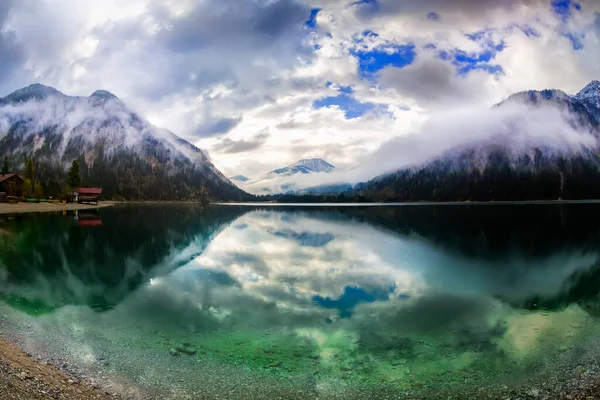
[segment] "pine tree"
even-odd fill
[[[30,182],[31,186],[31,193],[33,194],[35,190],[35,174],[33,160],[30,158],[26,158],[25,165],[25,170],[24,174],[26,179]]]
[[[8,174],[9,172],[9,167],[8,158],[6,155],[3,160],[2,168],[1,173],[3,175]]]
[[[81,184],[80,169],[79,162],[76,160],[74,160],[71,166],[68,171],[67,178],[67,184],[70,188],[74,189],[78,188]]]

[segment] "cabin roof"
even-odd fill
[[[99,195],[102,193],[102,189],[100,188],[79,188],[78,187],[77,192],[79,195],[85,194],[84,195],[88,194],[91,195]]]
[[[0,174],[0,183],[7,180],[12,177],[15,176],[20,180],[24,180],[21,177],[16,174],[12,173],[13,174]]]

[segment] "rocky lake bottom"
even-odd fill
[[[53,363],[123,398],[383,399],[388,398],[585,398],[599,378],[600,270],[597,259],[600,205],[589,204],[568,206],[553,205],[347,208],[290,208],[216,207],[206,212],[191,205],[117,206],[89,214],[15,216],[1,220],[0,265],[0,333],[30,354]]]

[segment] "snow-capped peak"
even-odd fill
[[[575,99],[582,101],[586,101],[594,105],[600,109],[600,81],[596,80],[593,80],[575,96]]]
[[[303,159],[288,167],[302,166],[306,167],[314,172],[329,172],[336,167],[319,158],[313,158],[311,159]]]
[[[332,171],[335,167],[334,166],[319,158],[313,158],[311,159],[304,159],[300,160],[295,163],[283,168],[277,169],[268,173],[266,177],[281,176],[286,176],[293,175],[298,173],[305,174],[325,172],[327,173]]]

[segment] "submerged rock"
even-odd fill
[[[176,349],[172,348],[169,351],[169,353],[173,356],[179,356],[180,354]]]
[[[196,354],[197,350],[194,348],[185,348],[187,349],[183,352],[186,354],[190,356],[192,356]]]
[[[195,355],[197,351],[194,347],[189,347],[192,345],[189,343],[184,343],[181,345],[176,347],[176,352],[185,354],[190,356]]]

